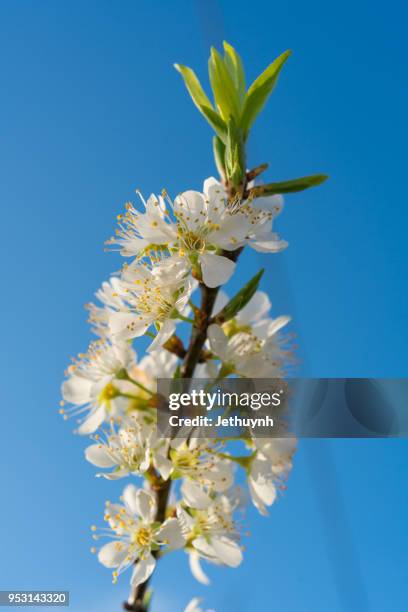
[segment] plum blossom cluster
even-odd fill
[[[96,330],[108,330],[115,341],[140,337],[153,328],[154,339],[149,348],[150,352],[162,346],[175,332],[176,320],[185,316],[189,309],[188,301],[199,280],[208,287],[214,288],[226,283],[233,274],[236,264],[231,254],[247,245],[261,252],[277,252],[288,246],[272,229],[274,219],[282,210],[282,197],[276,196],[230,202],[226,191],[220,182],[210,177],[204,183],[203,192],[187,191],[177,196],[173,202],[165,192],[161,196],[152,195],[146,200],[139,194],[144,210],[138,210],[128,202],[124,215],[119,215],[119,226],[116,236],[107,242],[120,249],[121,254],[133,259],[124,265],[120,277],[113,277],[109,284],[104,285],[98,295],[106,309],[91,305],[91,319]]]
[[[96,475],[108,480],[139,479],[140,486],[126,484],[119,503],[107,502],[104,514],[105,527],[93,527],[94,550],[101,564],[111,569],[114,582],[126,569],[130,570],[133,590],[148,580],[161,556],[172,550],[182,549],[187,553],[192,573],[203,584],[210,583],[201,561],[236,568],[243,560],[244,509],[248,498],[244,487],[236,485],[238,469],[243,469],[250,499],[261,514],[265,514],[283,488],[292,464],[295,442],[291,439],[255,439],[249,434],[232,445],[220,440],[198,438],[189,430],[183,438],[165,439],[158,437],[156,379],[178,377],[186,352],[177,333],[177,326],[198,325],[201,315],[191,296],[197,287],[218,288],[229,280],[236,266],[232,253],[246,246],[265,253],[279,251],[286,246],[271,227],[283,204],[281,196],[231,201],[221,183],[210,177],[204,183],[203,192],[186,191],[173,200],[165,193],[142,200],[143,210],[127,203],[125,214],[119,216],[119,230],[109,243],[118,246],[122,255],[130,260],[96,292],[97,304],[88,304],[90,326],[97,337],[86,352],[73,359],[62,387],[61,412],[65,418],[76,417],[78,434],[91,436],[91,442],[85,451],[86,460],[97,468]],[[281,332],[291,319],[285,316],[270,318],[271,303],[263,291],[253,291],[244,305],[231,311],[226,293],[218,290],[201,357],[194,372],[196,377],[283,377],[290,358],[290,338]],[[132,343],[142,336],[150,342],[146,355],[139,360]],[[198,610],[199,600],[192,600],[186,610]]]
[[[62,389],[61,413],[65,419],[76,418],[78,434],[91,437],[84,456],[101,480],[126,480],[120,501],[106,503],[104,515],[105,527],[92,527],[95,551],[101,564],[112,570],[114,583],[125,570],[130,570],[131,593],[123,608],[135,612],[147,612],[150,600],[149,580],[160,558],[174,550],[186,551],[193,576],[203,584],[210,583],[203,563],[236,568],[243,560],[244,511],[248,501],[264,516],[285,486],[297,442],[290,438],[255,438],[251,430],[244,430],[233,440],[210,439],[196,429],[184,429],[181,437],[163,437],[158,434],[157,417],[161,404],[156,380],[199,377],[218,382],[227,377],[284,378],[292,361],[293,344],[285,329],[290,320],[288,316],[271,317],[269,296],[258,289],[263,270],[250,279],[230,300],[221,288],[235,273],[240,252],[246,248],[265,255],[282,251],[288,244],[275,232],[275,222],[283,207],[282,194],[297,192],[321,184],[328,176],[319,174],[255,185],[256,178],[269,167],[265,163],[248,171],[246,145],[252,126],[273,91],[291,50],[281,53],[248,87],[242,59],[234,48],[224,40],[222,54],[212,47],[208,64],[211,96],[207,95],[192,68],[175,63],[193,103],[213,130],[214,161],[221,179],[206,178],[202,191],[187,190],[173,198],[164,190],[145,199],[137,190],[138,203],[127,202],[107,249],[119,251],[125,262],[96,292],[96,301],[88,305],[90,327],[96,337],[85,353],[79,354],[68,367]],[[202,612],[199,598],[192,599],[184,612]]]

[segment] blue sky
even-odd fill
[[[176,61],[193,66],[205,83],[208,47],[227,38],[243,55],[250,80],[288,46],[294,50],[268,108],[257,122],[249,147],[249,164],[270,163],[270,181],[326,171],[332,179],[319,189],[289,197],[277,229],[291,243],[287,252],[265,259],[253,253],[242,258],[241,273],[231,284],[232,290],[264,264],[267,269],[262,287],[271,295],[275,314],[291,313],[299,347],[299,375],[407,377],[407,279],[405,178],[407,133],[406,8],[401,1],[307,2],[175,1],[67,2],[2,0],[0,7],[1,116],[0,181],[3,227],[1,249],[3,289],[2,388],[3,420],[0,589],[69,589],[74,612],[112,612],[128,591],[126,575],[113,587],[109,574],[90,554],[89,526],[101,520],[104,499],[117,497],[121,486],[94,479],[94,470],[81,456],[85,445],[58,416],[59,386],[68,357],[84,349],[90,338],[82,306],[111,271],[119,267],[119,257],[103,252],[103,241],[112,234],[116,215],[138,186],[146,193],[166,187],[171,195],[188,188],[200,188],[203,178],[213,173],[209,129],[193,107],[172,64]],[[214,583],[209,590],[194,583],[182,552],[162,562],[155,581],[157,592],[152,612],[180,610],[197,593],[219,612],[277,609],[287,612],[404,611],[408,606],[406,585],[407,553],[406,440],[303,441],[300,445],[288,489],[265,520],[251,510],[245,563],[237,570],[209,569]]]

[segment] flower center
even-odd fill
[[[178,232],[181,240],[184,247],[187,251],[193,251],[202,252],[205,247],[205,243],[202,237],[191,231],[185,231],[179,227],[179,231]]]
[[[134,542],[138,544],[139,546],[143,547],[147,546],[150,542],[152,537],[152,532],[150,528],[142,527],[137,530],[137,531],[134,536]]]
[[[111,383],[108,383],[101,392],[98,397],[98,400],[101,404],[109,402],[112,399],[118,396],[119,392],[117,388]]]
[[[193,469],[197,467],[199,463],[198,459],[197,454],[190,451],[177,451],[172,458],[174,463],[175,467],[181,469],[181,470],[186,469]]]
[[[251,326],[249,325],[239,325],[239,324],[236,319],[232,319],[225,324],[224,323],[222,327],[225,333],[228,337],[231,337],[236,334],[240,332],[249,333],[247,334],[251,333]]]

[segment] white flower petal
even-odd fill
[[[262,339],[266,339],[268,335],[268,330],[271,320],[270,318],[264,318],[251,324],[252,330],[252,331],[258,338]]]
[[[272,504],[276,497],[276,491],[275,487],[271,481],[266,481],[256,480],[250,476],[248,479],[248,484],[251,497],[253,503],[260,513],[262,515],[267,517],[268,513],[265,506],[268,505],[272,505]]]
[[[217,558],[225,564],[231,567],[235,567],[239,566],[243,559],[242,552],[240,546],[234,541],[224,536],[219,537],[211,537],[211,545],[215,553]]]
[[[267,294],[261,291],[257,291],[248,303],[237,315],[237,320],[242,324],[246,325],[254,322],[259,320],[269,311],[271,307],[271,303]]]
[[[180,522],[183,532],[187,532],[191,530],[194,526],[194,520],[186,510],[185,510],[179,506],[177,508],[177,516]]]
[[[118,541],[113,541],[106,544],[99,550],[98,557],[99,562],[106,567],[111,568],[117,567],[123,562],[127,555],[128,550],[126,546],[122,543]]]
[[[176,328],[176,324],[174,320],[167,319],[161,326],[160,329],[155,338],[148,348],[148,353],[151,353],[160,349],[165,342],[172,336]]]
[[[205,537],[201,536],[196,537],[192,543],[194,547],[203,557],[215,562],[217,560],[216,555],[211,544],[207,541]]]
[[[284,201],[282,194],[276,194],[272,196],[267,196],[256,198],[252,203],[253,207],[273,212],[276,217],[281,211],[283,207]]]
[[[150,576],[154,570],[156,563],[156,561],[150,553],[145,559],[140,559],[135,566],[130,582],[133,587],[136,587],[140,584],[145,582]]]
[[[199,256],[199,259],[204,283],[211,288],[217,287],[227,282],[233,274],[236,264],[226,257],[209,253],[204,253]]]
[[[200,510],[206,509],[210,506],[212,501],[209,495],[197,484],[191,480],[184,480],[181,488],[181,492],[183,496],[184,500],[189,507]]]
[[[112,335],[120,339],[138,337],[144,334],[150,324],[144,320],[140,320],[138,316],[131,313],[121,312],[115,312],[110,315],[109,320],[109,327]]]
[[[194,230],[198,224],[194,221],[198,218],[202,222],[203,218],[201,214],[206,212],[206,205],[204,196],[199,192],[190,190],[182,193],[174,199],[174,210],[177,216],[182,219],[182,224],[187,226],[190,230]]]
[[[221,492],[226,490],[230,488],[233,482],[232,466],[231,462],[225,461],[220,461],[210,470],[206,476],[211,482],[213,487],[215,491]]]
[[[129,238],[118,239],[117,242],[121,247],[120,254],[126,257],[135,257],[149,245],[149,241],[145,239],[139,238],[133,236]]]
[[[153,458],[153,463],[155,468],[159,473],[163,480],[167,480],[169,477],[173,468],[173,465],[171,461],[167,456],[167,451],[162,452],[159,450],[154,453]]]
[[[140,489],[135,493],[136,512],[144,521],[148,522],[152,522],[154,519],[156,507],[155,501],[153,495],[145,490]]]
[[[256,252],[269,252],[273,253],[281,251],[288,247],[288,242],[284,240],[279,239],[275,233],[272,238],[268,239],[262,238],[262,240],[258,240],[249,242],[249,246],[253,248]]]
[[[64,382],[61,387],[62,395],[65,401],[78,405],[87,403],[92,398],[90,394],[93,382],[80,376],[73,375]]]
[[[95,432],[103,422],[105,420],[106,414],[104,405],[100,405],[92,410],[89,415],[89,416],[84,419],[77,431],[81,435],[88,435]]]
[[[267,334],[267,336],[271,336],[275,334],[281,329],[285,326],[291,321],[291,317],[290,316],[282,315],[271,321],[268,327]]]
[[[227,354],[228,340],[221,327],[215,324],[213,324],[208,327],[208,338],[210,345],[212,351],[222,360],[226,360]]]
[[[177,518],[170,518],[165,521],[157,534],[161,542],[167,544],[171,549],[175,549],[182,548],[184,545],[186,540],[182,532],[181,526]]]
[[[218,180],[213,177],[208,177],[204,182],[203,187],[203,191],[207,198],[211,201],[217,201],[222,198],[226,198],[226,193],[224,188],[222,184]]]
[[[189,563],[192,574],[198,582],[207,586],[210,584],[210,580],[203,570],[201,566],[200,559],[199,555],[193,550],[189,555]]]
[[[93,444],[85,449],[85,456],[88,461],[94,465],[101,468],[107,468],[115,466],[116,462],[112,459],[105,445],[99,444]]]
[[[97,477],[101,477],[111,481],[118,480],[122,478],[127,476],[129,473],[129,471],[125,469],[120,469],[111,472],[107,472],[101,473],[96,474]]]
[[[202,600],[203,599],[195,597],[189,603],[186,607],[184,611],[185,612],[202,612],[201,608],[198,607]]]
[[[213,310],[213,314],[218,314],[224,307],[228,302],[229,300],[228,295],[223,290],[219,290],[214,304]]]
[[[221,222],[220,229],[210,233],[208,237],[209,241],[226,250],[233,251],[241,247],[246,241],[246,235],[250,232],[251,226],[247,216],[240,214],[226,216]]]
[[[136,486],[132,484],[128,484],[123,491],[123,499],[126,506],[131,515],[139,515],[138,509],[137,498],[137,494],[138,490]]]

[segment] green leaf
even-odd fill
[[[238,93],[240,103],[242,104],[245,98],[246,90],[245,74],[241,58],[234,48],[224,40],[223,44],[224,50],[224,62],[233,80],[236,89]]]
[[[255,119],[262,109],[272,91],[276,83],[280,72],[284,64],[292,52],[287,50],[272,62],[266,69],[251,85],[247,93],[241,119],[241,125],[246,138]]]
[[[249,193],[249,197],[272,196],[270,195],[298,192],[321,184],[327,180],[328,175],[322,174],[318,174],[281,182],[276,182],[257,186],[251,189]]]
[[[174,66],[178,72],[182,75],[185,85],[189,92],[191,97],[198,108],[203,105],[212,108],[212,105],[209,99],[205,93],[194,71],[190,68],[176,63]]]
[[[245,170],[245,162],[244,145],[242,131],[232,116],[228,123],[228,133],[225,154],[225,167],[227,178],[235,186],[239,186],[242,182],[243,177]]]
[[[216,316],[214,320],[215,323],[221,324],[236,316],[236,315],[250,300],[258,289],[259,283],[264,272],[263,268],[227,303],[227,305]]]
[[[182,76],[186,87],[195,105],[204,116],[216,132],[224,139],[226,139],[227,130],[226,125],[220,116],[215,111],[209,99],[205,93],[194,71],[189,67],[178,64],[174,64],[175,67]]]
[[[222,141],[218,136],[213,136],[213,148],[215,163],[218,171],[221,177],[225,179],[225,149],[226,149],[225,145]]]
[[[208,65],[209,69],[209,77],[214,96],[215,102],[218,110],[224,120],[228,121],[231,115],[238,120],[240,113],[240,106],[238,97],[238,93],[230,74],[225,65],[221,56],[215,48],[211,48],[211,54]]]
[[[227,127],[221,116],[216,113],[212,108],[203,105],[198,107],[199,109],[222,141],[226,143],[227,135]]]

